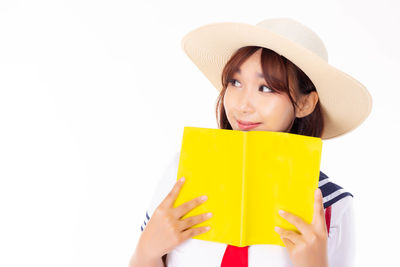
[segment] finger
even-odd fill
[[[207,200],[207,196],[201,196],[196,198],[182,204],[174,209],[174,211],[173,211],[176,218],[180,218],[182,217],[190,211],[201,204]]]
[[[308,235],[311,233],[312,233],[311,225],[306,222],[301,218],[289,212],[281,210],[279,210],[279,214],[290,223],[296,227],[303,235]]]
[[[182,240],[185,240],[191,238],[195,236],[206,232],[210,230],[212,228],[209,226],[205,226],[203,227],[199,227],[191,228],[183,232],[182,232],[181,236]]]
[[[326,230],[326,226],[324,210],[322,194],[321,190],[318,187],[315,191],[314,200],[315,198],[314,205],[314,211],[312,223],[316,228],[317,230],[322,231]]]
[[[281,238],[281,239],[283,242],[285,246],[288,250],[289,252],[293,250],[295,248],[295,244],[288,239],[286,238]]]
[[[180,231],[185,230],[193,226],[209,219],[213,216],[212,215],[211,213],[205,213],[198,215],[189,217],[184,219],[179,222],[179,229],[182,230]]]
[[[277,226],[276,225],[275,230],[280,236],[282,240],[282,241],[286,242],[282,239],[287,239],[292,243],[295,245],[296,245],[300,244],[304,242],[301,236],[293,231],[281,228]]]
[[[161,203],[160,205],[167,207],[172,207],[176,200],[183,186],[185,178],[183,176],[181,179],[177,180],[170,192],[168,194]]]

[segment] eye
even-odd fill
[[[228,81],[230,82],[229,83],[236,87],[237,86],[241,85],[240,84],[240,82],[236,81],[238,80],[232,79]]]
[[[274,90],[265,85],[263,85],[259,88],[264,92],[264,88],[266,88],[266,90],[268,90],[270,92],[274,92]]]

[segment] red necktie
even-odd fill
[[[237,247],[232,245],[228,245],[226,249],[222,260],[221,267],[248,267],[248,246],[244,247]]]
[[[248,246],[242,247],[238,247],[231,245],[227,245],[221,264],[221,267],[248,267]],[[330,206],[325,209],[325,217],[327,229],[328,235],[329,233],[331,214],[331,206]]]

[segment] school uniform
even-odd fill
[[[328,241],[328,262],[330,267],[346,267],[353,266],[355,254],[355,236],[353,202],[353,195],[338,185],[330,181],[329,177],[320,171],[319,186],[323,195],[323,202],[325,210],[325,217],[329,228]],[[167,254],[167,259],[166,263],[168,267],[219,267],[228,265],[222,263],[233,250],[232,246],[226,244],[190,238],[179,245]],[[278,245],[262,244],[262,245],[250,245],[246,251],[248,267],[286,267],[293,266],[286,248]],[[160,180],[157,187],[154,192],[151,202],[147,210],[144,222],[141,227],[142,232],[154,211],[170,191],[176,182],[180,153],[176,152]]]

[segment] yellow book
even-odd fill
[[[285,246],[273,227],[277,226],[296,231],[296,227],[289,223],[278,214],[279,208],[288,211],[300,217],[307,222],[311,224],[313,215],[314,192],[318,186],[322,142],[320,138],[280,132],[260,131],[245,131],[191,127],[184,127],[177,178],[186,177],[185,183],[174,205],[176,207],[201,195],[208,195],[208,200],[185,215],[181,219],[212,211],[213,217],[193,227],[211,226],[210,230],[192,238],[224,243],[240,247],[257,244],[273,244]]]

